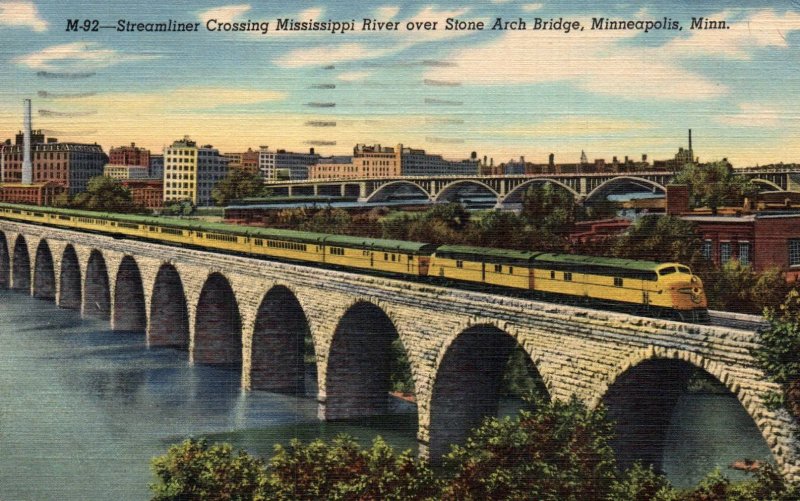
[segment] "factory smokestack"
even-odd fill
[[[31,99],[23,99],[24,109],[24,138],[23,142],[24,152],[22,170],[22,184],[32,184],[33,172],[32,174],[31,151]]]
[[[691,153],[692,151],[692,131],[690,128],[688,131],[688,148]]]

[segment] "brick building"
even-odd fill
[[[103,168],[108,159],[100,146],[96,144],[70,143],[58,142],[56,138],[47,138],[39,131],[34,131],[31,138],[32,184],[55,182],[63,186],[73,195],[86,190],[89,178],[103,174]],[[18,134],[13,145],[9,139],[0,147],[0,183],[21,183],[24,151],[22,134]]]
[[[130,146],[116,147],[118,148],[112,147],[109,152],[109,163],[116,165],[127,165],[134,166],[149,167],[150,163],[150,150],[136,146],[133,142]]]
[[[120,181],[122,185],[129,189],[134,203],[149,209],[160,209],[163,205],[163,181],[155,179],[127,179]]]
[[[149,167],[130,165],[123,165],[107,164],[104,168],[104,175],[116,179],[143,179],[149,177]]]
[[[0,201],[7,203],[16,203],[36,205],[53,205],[55,198],[66,191],[66,187],[54,182],[48,182],[46,183],[36,183],[28,185],[17,183],[10,183],[0,184]]]

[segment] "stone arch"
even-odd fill
[[[199,363],[237,366],[241,369],[242,355],[242,322],[236,297],[227,278],[216,272],[209,275],[201,291],[196,310],[193,360]]]
[[[514,336],[492,323],[483,323],[470,326],[460,332],[444,349],[438,361],[430,398],[429,436],[428,453],[431,460],[436,461],[446,452],[450,444],[463,442],[471,429],[479,425],[485,417],[497,415],[502,380],[511,354],[520,345]],[[544,381],[534,364],[532,364],[539,378]],[[526,354],[531,354],[522,347]]]
[[[367,198],[366,202],[371,202],[383,200],[383,197],[385,193],[391,194],[398,188],[406,186],[411,187],[430,200],[431,198],[430,194],[421,186],[415,182],[403,180],[398,180],[387,183],[381,186],[376,190]]]
[[[250,376],[251,389],[288,393],[305,393],[305,358],[306,352],[305,339],[310,333],[310,327],[305,313],[294,292],[282,285],[276,285],[265,294],[257,311],[252,340]]]
[[[154,284],[151,298],[150,319],[147,336],[148,346],[166,346],[188,351],[189,347],[189,317],[184,288],[179,272],[172,264],[166,263],[159,268]]]
[[[744,390],[730,373],[720,364],[708,361],[702,356],[680,350],[667,350],[651,347],[635,353],[614,370],[601,389],[602,393],[589,403],[592,408],[601,403],[606,407],[609,418],[615,423],[615,438],[612,445],[622,466],[628,466],[637,461],[654,466],[657,470],[661,469],[666,438],[673,411],[678,399],[684,392],[689,378],[694,371],[700,371],[726,389],[734,396],[751,419],[755,430],[758,430],[779,465],[784,466],[783,452],[771,436],[771,426],[763,421],[765,415],[770,414],[758,397]]]
[[[34,269],[34,280],[33,293],[34,297],[46,299],[54,299],[56,290],[54,267],[52,255],[47,240],[43,239],[39,243],[36,253]]]
[[[572,195],[575,200],[580,199],[580,194],[568,185],[556,179],[542,178],[536,178],[523,183],[509,191],[506,195],[500,202],[504,203],[519,201],[520,203],[525,192],[530,187],[537,184],[545,184],[549,183],[558,187],[566,191]]]
[[[324,417],[329,420],[384,414],[388,412],[389,394],[391,387],[392,357],[392,344],[400,337],[399,332],[391,318],[379,305],[360,299],[349,307],[339,321],[334,332],[328,351],[324,386],[325,390]]]
[[[80,265],[75,248],[69,243],[64,249],[61,260],[60,275],[59,306],[63,308],[79,310],[81,308],[82,300],[81,274]]]
[[[620,177],[615,177],[604,182],[588,193],[585,199],[585,202],[591,202],[598,194],[602,194],[609,186],[620,185],[627,183],[633,183],[647,186],[652,188],[655,190],[659,190],[664,194],[666,194],[666,188],[662,185],[656,182],[637,176],[618,176]]]
[[[10,283],[10,258],[6,236],[4,232],[0,232],[0,289],[5,289],[9,287]]]
[[[30,261],[28,248],[26,240],[24,236],[19,234],[15,242],[13,256],[12,281],[12,288],[15,290],[25,291],[30,293],[31,287],[31,283],[30,279],[31,275]]]
[[[111,307],[109,280],[105,260],[101,252],[94,248],[89,256],[84,283],[83,304],[83,313],[85,316],[97,318],[104,320],[109,320]]]
[[[144,332],[146,328],[146,310],[142,279],[138,265],[132,256],[126,254],[120,263],[115,282],[114,293],[112,327],[115,330]]]
[[[433,202],[449,201],[448,197],[455,191],[464,186],[473,186],[483,188],[489,192],[499,201],[500,197],[499,193],[488,185],[480,181],[466,179],[468,180],[460,180],[449,183],[441,188],[436,195]]]

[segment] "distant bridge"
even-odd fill
[[[498,206],[521,202],[525,192],[529,187],[550,183],[568,192],[578,201],[589,204],[601,200],[617,190],[634,188],[638,191],[646,190],[656,193],[666,193],[666,187],[675,175],[671,172],[658,171],[654,172],[588,173],[487,176],[405,176],[385,178],[325,180],[308,180],[270,183],[266,185],[277,195],[291,196],[308,195],[321,195],[357,197],[360,202],[381,202],[396,198],[416,197],[432,202],[444,202],[473,197],[494,197]],[[751,170],[739,173],[768,191],[800,191],[800,171],[788,169]]]
[[[320,419],[335,420],[388,413],[393,342],[398,339],[409,361],[418,409],[418,436],[421,454],[437,459],[487,415],[497,414],[503,373],[512,350],[522,350],[551,398],[564,400],[574,395],[591,407],[603,403],[616,423],[618,451],[633,450],[633,456],[621,458],[661,465],[671,412],[695,370],[719,382],[738,400],[787,476],[800,480],[799,431],[786,410],[772,411],[763,400],[768,392],[780,389],[767,381],[749,353],[755,345],[755,332],[746,329],[678,323],[387,278],[197,250],[0,220],[0,285],[109,321],[113,330],[137,331],[150,347],[170,346],[183,350],[191,363],[225,365],[240,371],[243,389],[296,393],[304,386],[304,334],[313,340]],[[17,332],[18,336],[36,336],[36,332]]]

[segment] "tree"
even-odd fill
[[[438,498],[438,486],[433,473],[426,463],[418,460],[408,450],[399,455],[378,436],[369,449],[362,449],[350,436],[338,435],[329,445],[319,439],[305,445],[294,439],[288,447],[276,446],[276,452],[269,464],[269,485],[273,499],[286,500],[357,500],[361,501],[422,500]]]
[[[694,268],[699,268],[708,263],[702,255],[702,241],[696,233],[694,224],[679,218],[670,216],[646,216],[638,220],[622,235],[614,242],[612,253],[618,257],[664,262],[675,261],[690,265]]]
[[[230,169],[225,178],[218,182],[212,191],[211,195],[217,205],[222,206],[227,205],[232,200],[252,197],[263,196],[266,194],[263,180],[259,175],[239,169]]]
[[[619,479],[615,480],[611,486],[607,500],[612,501],[679,501],[678,492],[670,484],[665,477],[654,472],[652,466],[646,468],[636,462],[632,467],[621,473]]]
[[[768,403],[774,406],[785,406],[798,422],[800,419],[800,293],[796,290],[792,290],[787,296],[783,304],[778,309],[768,309],[765,316],[770,326],[760,331],[756,348],[751,352],[758,364],[767,375],[770,380],[780,385],[782,393],[766,395]]]
[[[464,446],[454,446],[452,452],[445,457],[445,462],[454,471],[452,476],[443,489],[443,499],[458,500],[509,499],[513,500],[534,499],[545,501],[588,501],[605,499],[616,476],[614,453],[610,445],[612,427],[602,410],[589,410],[574,397],[571,401],[536,402],[535,412],[521,411],[516,418],[489,418],[479,427],[472,432]]]
[[[740,204],[745,197],[752,197],[757,191],[752,183],[743,177],[735,174],[731,166],[726,162],[715,162],[710,164],[699,165],[692,163],[686,165],[675,177],[672,182],[676,184],[685,184],[689,186],[690,198],[693,207],[709,207],[714,215],[717,211],[717,208],[725,204]]]
[[[210,447],[205,439],[197,440],[189,439],[180,444],[170,447],[166,455],[154,458],[151,462],[151,468],[158,480],[149,486],[153,494],[152,501],[170,501],[195,500],[203,501],[230,500],[262,500],[271,499],[267,494],[265,465],[262,460],[255,458],[240,450],[234,453],[231,446],[227,444],[215,444]]]
[[[523,197],[521,216],[532,226],[544,229],[553,234],[566,234],[571,230],[576,218],[577,208],[572,194],[562,188],[550,183],[529,187]]]
[[[93,211],[125,213],[136,213],[143,212],[144,208],[134,205],[130,191],[117,180],[106,176],[97,176],[90,179],[86,191],[76,195],[70,204],[70,207],[78,209]]]

